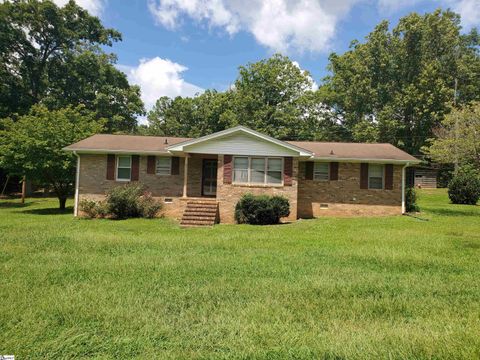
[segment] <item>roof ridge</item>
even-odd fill
[[[332,141],[320,141],[300,140],[284,140],[287,142],[292,142],[315,143],[334,144],[348,144],[367,145],[386,145],[386,144],[394,146],[396,146],[390,143],[376,143],[356,142],[352,142]]]
[[[156,135],[130,134],[106,134],[98,133],[91,136],[99,136],[97,135],[104,136],[106,135],[111,136],[128,136],[132,137],[134,136],[141,137],[160,138],[168,138],[187,139],[191,139],[193,138],[185,137],[170,136],[160,135]]]

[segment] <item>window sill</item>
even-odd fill
[[[239,187],[258,188],[263,188],[278,187],[276,188],[284,187],[284,184],[257,184],[239,183],[232,183],[233,186]]]

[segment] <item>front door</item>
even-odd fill
[[[216,196],[217,180],[217,159],[203,159],[202,176],[202,196]]]

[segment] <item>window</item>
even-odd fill
[[[171,175],[171,157],[157,157],[156,160],[156,174],[159,175]]]
[[[267,181],[265,182],[272,184],[281,184],[282,182],[282,159],[276,158],[269,158],[268,160],[267,175]]]
[[[368,171],[368,185],[369,189],[383,189],[384,185],[384,165],[374,164],[369,164]]]
[[[118,156],[117,159],[117,168],[116,179],[120,181],[130,181],[131,177],[131,156]]]
[[[233,183],[268,184],[282,184],[283,162],[281,158],[251,157],[240,157],[235,156],[233,162],[234,166],[233,173]]]
[[[247,157],[235,157],[234,160],[234,172],[233,181],[237,183],[247,183],[248,181],[248,170],[249,158]]]
[[[251,167],[250,182],[253,183],[262,183],[262,185],[265,181],[265,165],[266,159],[264,158],[252,158],[251,161]]]
[[[329,180],[329,163],[319,162],[315,162],[314,165],[314,180],[321,181],[325,181]]]

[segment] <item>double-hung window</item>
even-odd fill
[[[283,160],[279,158],[255,157],[239,156],[235,156],[233,160],[233,182],[239,184],[282,184]]]
[[[378,164],[369,164],[368,169],[368,185],[369,189],[383,189],[384,187],[384,165]]]
[[[250,161],[250,183],[258,183],[262,184],[265,183],[265,168],[266,158],[251,158]]]
[[[131,179],[131,156],[117,156],[117,160],[116,179],[119,181],[130,181]]]
[[[313,176],[314,180],[321,181],[325,181],[329,180],[329,163],[321,162],[315,162],[314,165],[314,172]]]
[[[268,158],[267,169],[267,178],[266,183],[273,184],[281,184],[282,182],[282,159],[278,158]]]
[[[171,157],[157,157],[156,160],[156,174],[159,175],[171,175]]]
[[[249,173],[249,158],[247,157],[234,157],[234,165],[233,178],[233,182],[240,183],[248,183]]]

